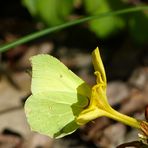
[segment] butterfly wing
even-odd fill
[[[33,131],[36,131],[51,137],[57,138],[62,137],[71,133],[75,131],[79,126],[76,124],[75,119],[80,113],[83,109],[88,103],[88,98],[90,95],[90,87],[81,79],[77,76],[64,65],[60,61],[53,57],[48,55],[40,55],[34,56],[31,60],[33,69],[32,72],[32,83],[31,88],[32,92],[32,96],[29,97],[25,103],[25,112],[29,123]]]
[[[49,136],[53,138],[59,138],[69,134],[73,132],[79,127],[76,123],[75,121],[75,117],[78,116],[78,115],[87,104],[88,103],[85,97],[81,95],[77,95],[76,93],[62,92],[57,92],[53,91],[55,92],[45,92],[33,95],[28,98],[25,104],[25,111],[27,118],[28,121],[33,131],[37,131],[38,132]]]
[[[64,91],[73,92],[81,94],[85,96],[89,96],[90,94],[90,89],[88,85],[81,79],[77,76],[62,63],[60,61],[53,57],[48,55],[43,55],[45,54],[41,55],[40,55],[32,57],[31,60],[33,69],[32,74],[32,84],[31,89],[33,94],[39,93],[40,92],[59,91]]]

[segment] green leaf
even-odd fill
[[[106,18],[103,18],[99,20],[94,20],[90,22],[90,29],[94,32],[95,32],[97,36],[102,38],[106,38],[113,34],[117,32],[119,32],[119,28],[120,30],[124,27],[124,23],[122,19],[118,17],[110,17]]]
[[[130,19],[129,22],[130,32],[133,39],[138,43],[146,43],[148,39],[148,14],[146,13],[141,12],[134,14],[128,19]]]
[[[73,8],[73,0],[55,0],[23,0],[25,5],[33,16],[37,15],[35,16],[38,18],[39,18],[48,25],[55,25],[59,24],[64,23],[67,18],[71,12]]]
[[[54,138],[59,138],[69,134],[75,131],[79,126],[76,124],[75,119],[83,109],[85,107],[88,105],[88,99],[90,96],[90,87],[81,79],[77,76],[64,65],[60,61],[53,57],[48,55],[39,55],[35,56],[31,59],[33,68],[32,77],[32,85],[31,87],[33,95],[29,97],[25,103],[25,111],[27,118],[32,130],[36,131]]]
[[[125,25],[124,22],[121,17],[113,16],[110,17],[103,18],[96,20],[94,20],[90,21],[90,29],[94,32],[100,37],[102,38],[106,38],[113,34],[114,33],[118,32],[120,28],[121,30],[124,26]],[[93,4],[92,1],[88,0],[85,1],[86,12],[92,15],[97,15],[102,13],[111,11],[112,9],[109,2],[107,1],[109,0],[93,0]]]
[[[27,7],[31,14],[31,15],[36,16],[37,14],[36,4],[36,0],[22,0],[22,4],[26,7]]]

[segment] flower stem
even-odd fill
[[[123,123],[129,126],[140,129],[140,122],[142,121],[136,120],[136,119],[123,114],[117,111],[112,108],[110,108],[110,112],[109,112],[105,115],[110,118]]]

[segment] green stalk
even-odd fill
[[[117,15],[128,13],[139,11],[145,10],[148,9],[148,6],[144,6],[140,7],[136,7],[128,8],[125,9],[112,12],[109,12],[103,13],[99,15],[91,16],[79,19],[69,22],[65,23],[61,25],[57,25],[57,26],[45,29],[31,34],[25,36],[17,40],[4,45],[0,46],[0,52],[4,52],[11,48],[15,47],[19,45],[30,41],[40,37],[48,34],[52,32],[66,28],[72,26],[85,22],[95,19]]]
[[[123,123],[127,125],[135,128],[139,129],[142,127],[140,125],[141,121],[139,121],[132,117],[130,117],[117,111],[112,108],[110,108],[110,111],[106,112],[108,113],[104,115],[110,118]]]

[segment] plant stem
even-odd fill
[[[105,116],[109,117],[110,118],[123,123],[129,126],[140,129],[140,123],[141,121],[134,119],[136,118],[130,117],[121,113],[117,111],[112,108],[110,108],[110,112],[108,112]]]
[[[95,19],[117,15],[128,13],[139,11],[145,10],[148,9],[148,6],[143,6],[141,7],[136,7],[128,8],[121,10],[110,12],[103,13],[98,15],[92,16],[87,17],[79,19],[65,23],[64,24],[52,27],[50,27],[46,29],[30,34],[23,37],[17,40],[7,44],[0,46],[0,52],[4,52],[8,50],[9,49],[24,43],[28,42],[32,40],[48,34],[52,32],[66,28],[72,26],[85,22]]]

